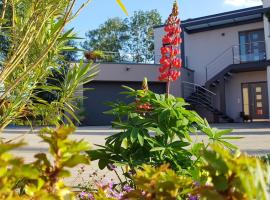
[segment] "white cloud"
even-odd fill
[[[260,5],[262,4],[262,1],[260,0],[225,0],[224,3],[228,5],[236,6],[241,7],[248,7]]]

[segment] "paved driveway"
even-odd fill
[[[222,129],[233,128],[234,130],[232,134],[243,137],[243,139],[232,141],[232,143],[237,145],[242,150],[250,154],[263,154],[270,153],[270,123],[259,123],[253,124],[247,123],[245,124],[213,124],[213,126]],[[37,137],[36,132],[39,130],[30,131],[30,128],[7,128],[2,135],[3,138],[8,139],[24,139],[29,145],[21,148],[13,152],[16,155],[22,157],[28,162],[31,162],[33,159],[33,155],[39,152],[46,152],[49,147],[45,144],[40,142],[40,138]],[[117,132],[118,131],[108,127],[80,127],[72,137],[78,139],[83,139],[93,144],[104,144],[104,139],[108,136]],[[75,176],[68,180],[71,185],[76,185],[76,183],[83,181],[82,178],[86,178],[90,173],[98,169],[97,165],[94,161],[91,166],[87,168],[86,172],[80,177],[76,176],[78,168],[71,173]],[[200,135],[194,136],[192,138],[198,141],[205,140],[206,136]],[[109,177],[113,175],[108,175],[107,171],[102,172]]]

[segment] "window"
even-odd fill
[[[262,29],[258,30],[241,32],[239,34],[239,50],[240,58],[239,58],[241,63],[244,62],[248,62],[264,60],[266,59],[265,43],[264,40],[265,40],[264,35],[264,30]]]

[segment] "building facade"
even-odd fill
[[[270,117],[270,25],[270,0],[263,0],[263,6],[259,6],[228,12],[193,19],[189,19],[182,22],[182,33],[183,43],[181,47],[183,64],[185,64],[181,70],[181,76],[179,80],[173,83],[171,91],[173,95],[185,98],[196,111],[211,122],[231,122],[254,121],[269,121]],[[150,89],[158,93],[164,93],[166,89],[166,83],[158,81],[158,69],[160,66],[159,61],[161,57],[160,50],[164,33],[164,26],[159,26],[154,28],[155,58],[155,62],[150,64],[122,63],[100,63],[100,72],[94,81],[84,86],[96,89],[84,93],[85,98],[83,103],[85,119],[82,125],[109,125],[113,119],[111,116],[104,115],[103,112],[111,108],[105,102],[116,101],[121,101],[128,102],[124,95],[119,94],[124,91],[121,85],[125,85],[135,88],[141,88],[141,83],[144,77],[148,77]]]
[[[269,14],[270,0],[263,0],[265,5],[223,13],[193,19],[189,19],[182,22],[182,36],[183,40],[182,49],[182,57],[185,69],[193,70],[194,82],[181,81],[181,94],[199,113],[213,122],[229,122],[254,121],[262,121],[269,120],[270,84],[270,35]],[[162,26],[155,27],[155,62],[158,63],[160,58],[161,37],[164,33]]]

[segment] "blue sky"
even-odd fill
[[[114,17],[127,17],[122,11],[117,4],[115,0],[93,0],[69,26],[69,28],[74,27],[76,31],[80,37],[84,37],[85,33],[89,30],[97,28],[101,24],[109,18]],[[213,14],[224,12],[257,5],[261,5],[261,0],[178,0],[180,7],[180,16],[182,20]],[[157,9],[165,20],[170,13],[172,4],[174,0],[122,0],[126,7],[130,15],[135,11],[140,10],[146,10]],[[78,0],[79,4],[85,1],[83,0]]]

